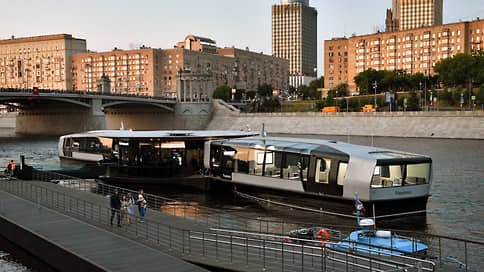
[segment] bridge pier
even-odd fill
[[[104,110],[106,121],[106,129],[119,129],[122,121],[125,129],[140,130],[192,130],[205,129],[211,119],[212,108],[211,103],[178,103],[175,107],[174,112],[168,112],[162,109],[153,107],[149,107],[138,105],[108,108]]]
[[[53,101],[34,101],[22,105],[16,120],[16,133],[22,134],[41,135],[59,135],[91,130],[98,130],[106,128],[104,113],[102,109],[102,103],[101,99],[91,99],[89,102],[90,107],[66,103],[61,103]]]

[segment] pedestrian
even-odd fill
[[[12,176],[13,176],[15,168],[15,164],[12,159],[7,165],[7,173]]]
[[[135,201],[131,193],[128,193],[127,198],[128,203],[127,207],[128,215],[128,221],[127,221],[129,224],[132,223],[133,219],[133,217]]]
[[[121,221],[124,221],[124,219],[126,216],[127,209],[128,205],[128,201],[126,195],[123,195],[121,199]]]
[[[119,195],[117,189],[111,197],[110,205],[111,209],[111,215],[110,222],[111,226],[113,223],[113,219],[116,212],[117,215],[117,226],[120,227],[121,227],[120,222],[120,213],[121,203]]]
[[[143,190],[140,190],[140,194],[138,196],[138,204],[139,208],[140,222],[144,222],[144,217],[146,213],[146,204],[147,202],[145,198],[144,199],[144,194]]]
[[[140,197],[143,197],[144,193],[143,189],[140,189],[137,200],[136,200],[138,207],[139,213],[141,213],[141,206],[139,201]]]

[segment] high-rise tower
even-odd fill
[[[297,87],[304,84],[307,84],[316,77],[317,57],[317,12],[315,8],[309,6],[309,0],[281,0],[281,4],[273,5],[272,10],[272,54],[277,57],[283,58],[289,60],[289,71],[290,77],[289,81],[291,86]]]
[[[442,25],[443,4],[443,0],[392,0],[392,10],[391,12],[392,20],[387,19],[387,28],[391,31],[404,30],[422,27],[423,26],[427,26]]]

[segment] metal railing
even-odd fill
[[[262,235],[256,236],[241,232],[236,232],[223,234],[209,230],[192,230],[160,220],[156,220],[156,215],[148,216],[142,224],[134,214],[134,224],[123,224],[123,228],[116,228],[117,232],[128,238],[143,242],[163,250],[168,250],[168,254],[196,263],[201,263],[217,267],[251,271],[257,270],[304,271],[400,271],[421,268],[424,262],[415,258],[408,263],[396,262],[395,260],[382,258],[371,254],[357,254],[350,251],[342,251],[326,247],[287,243],[279,236]],[[0,182],[0,189],[36,203],[40,207],[47,207],[83,221],[105,228],[110,228],[110,219],[112,210],[106,206],[104,201],[97,203],[62,192],[50,189],[44,186],[30,182],[14,181]]]
[[[318,226],[318,223],[276,220],[272,219],[254,218],[233,214],[220,210],[206,207],[192,203],[150,194],[144,194],[150,208],[165,213],[186,219],[189,219],[205,226],[262,233],[270,233],[284,236],[288,231],[303,228]],[[402,230],[392,230],[408,237],[412,241],[420,241],[428,246],[427,257],[435,261],[440,265],[450,264],[456,267],[461,267],[465,271],[478,271],[483,265],[483,260],[481,252],[484,252],[484,243],[482,242],[425,233],[413,232]],[[40,171],[34,169],[33,173],[36,180],[59,182],[60,185],[79,190],[88,191],[106,196],[111,194],[115,191],[125,194],[131,193],[135,198],[139,192],[102,183],[94,180],[88,181],[60,174]],[[360,229],[356,227],[350,227],[342,225],[329,225],[327,224],[323,227],[341,230],[339,231],[348,236],[350,232]],[[336,240],[334,236],[330,238]]]

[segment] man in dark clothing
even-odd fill
[[[118,191],[115,191],[110,200],[111,214],[110,222],[111,226],[113,223],[113,219],[116,212],[117,215],[117,223],[118,227],[121,227],[120,222],[120,215],[121,201],[119,196]]]

